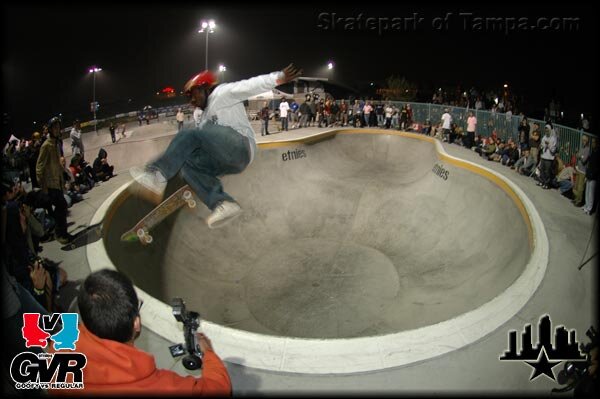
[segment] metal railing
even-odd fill
[[[410,104],[413,114],[413,122],[423,123],[428,120],[433,124],[439,123],[446,107],[452,117],[452,121],[466,132],[468,113],[473,112],[477,119],[477,128],[476,133],[485,137],[491,136],[493,131],[504,141],[510,138],[518,142],[518,130],[521,120],[520,116],[481,110],[469,109],[461,107],[424,103],[404,102],[392,101],[391,103],[400,109],[404,104]],[[558,139],[558,155],[567,164],[571,164],[581,146],[583,135],[592,136],[587,132],[552,123]],[[531,133],[533,129],[533,124],[538,123],[540,127],[540,136],[544,136],[545,121],[532,118],[528,118]]]

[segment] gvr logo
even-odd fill
[[[11,376],[17,389],[75,389],[83,388],[83,369],[88,361],[84,354],[71,352],[50,354],[44,353],[37,354],[30,352],[22,352],[13,359],[10,369]],[[75,344],[79,338],[78,319],[78,313],[55,313],[50,316],[33,313],[24,313],[23,318],[22,336],[27,348],[47,348],[49,339],[53,342],[55,350],[76,350]],[[49,334],[58,326],[59,320],[62,321],[62,329],[53,335]],[[67,382],[67,374],[72,374],[72,382]]]

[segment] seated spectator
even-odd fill
[[[434,126],[436,127],[431,130],[431,135],[440,140],[443,140],[444,128],[443,130],[442,125],[443,124],[439,123]]]
[[[64,191],[65,199],[67,202],[68,207],[70,207],[75,203],[79,202],[83,200],[82,194],[87,191],[87,187],[85,185],[82,187],[74,181],[75,179],[70,169],[65,166],[65,160],[62,156],[60,160],[64,171],[65,193]]]
[[[95,185],[95,181],[94,176],[90,173],[86,173],[81,165],[83,162],[85,167],[85,161],[78,155],[74,155],[71,159],[69,167],[69,170],[74,179],[74,183],[80,186],[86,191],[91,190]],[[91,167],[87,166],[91,171]]]
[[[106,181],[112,177],[113,175],[114,166],[108,164],[107,159],[107,152],[101,148],[96,159],[93,164],[93,169],[98,180]]]
[[[496,145],[494,140],[493,137],[488,137],[485,141],[482,147],[477,147],[475,150],[479,155],[489,160],[489,157],[495,153],[496,149]]]
[[[536,161],[530,151],[529,147],[524,147],[522,151],[522,157],[515,163],[514,168],[516,172],[527,176],[531,176],[536,166]]]
[[[519,158],[519,149],[514,141],[511,139],[507,148],[504,149],[502,156],[501,163],[506,166],[512,166],[516,163]]]
[[[231,382],[226,368],[213,349],[210,340],[200,332],[197,336],[200,347],[204,355],[203,362],[202,377],[181,376],[170,370],[156,368],[154,356],[135,348],[135,340],[139,337],[142,326],[140,311],[142,303],[138,298],[132,283],[126,276],[116,271],[105,269],[90,274],[81,285],[77,301],[80,317],[79,329],[80,333],[76,351],[83,354],[87,357],[84,394],[129,396],[127,395],[167,395],[172,396],[195,395],[231,395]],[[55,352],[52,347],[49,352]]]
[[[2,217],[2,240],[1,244],[3,256],[3,266],[6,266],[8,273],[25,289],[47,310],[51,312],[55,309],[55,300],[60,286],[66,282],[67,276],[66,272],[55,263],[47,259],[42,259],[37,256],[36,248],[32,245],[30,235],[34,233],[29,230],[29,223],[35,221],[28,219],[32,216],[28,210],[28,206],[19,203],[16,194],[18,190],[16,185],[3,184],[1,185]]]
[[[42,354],[44,349],[37,347],[33,347],[27,348],[25,340],[23,338],[23,315],[26,313],[37,313],[43,315],[48,315],[48,313],[30,293],[7,272],[7,266],[5,263],[5,257],[1,257],[0,270],[2,282],[2,291],[3,295],[2,308],[2,325],[3,337],[6,343],[3,347],[2,356],[3,373],[7,374],[14,357],[23,352],[32,352],[36,354]],[[17,390],[7,381],[12,381],[8,375],[4,375],[3,391],[5,397],[16,397],[20,396],[25,397],[32,395],[40,396],[43,392],[39,389]],[[43,281],[40,279],[36,279],[37,287],[42,287]]]
[[[488,161],[500,162],[504,153],[506,146],[506,145],[502,140],[498,139],[497,141],[496,139],[496,146],[495,151],[491,154],[487,156]]]
[[[428,135],[430,135],[432,128],[432,126],[429,119],[427,119],[420,132],[423,134]]]
[[[558,165],[558,172],[556,177],[556,181],[560,194],[570,199],[574,198],[573,192],[574,182],[574,168],[570,166],[566,167],[561,159],[557,157]]]
[[[483,146],[484,141],[481,135],[479,134],[474,137],[472,146],[471,148],[472,150],[477,152],[477,148],[482,148]]]

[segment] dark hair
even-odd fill
[[[89,275],[82,284],[78,297],[78,305],[81,319],[86,327],[95,335],[103,339],[107,339],[123,343],[128,342],[133,336],[133,322],[138,315],[139,301],[131,280],[123,274],[113,270],[103,269]]]

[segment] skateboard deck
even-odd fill
[[[144,217],[132,228],[126,232],[121,237],[121,241],[126,242],[134,242],[138,241],[144,245],[152,243],[153,239],[149,232],[166,218],[181,207],[186,205],[190,208],[195,208],[197,203],[195,195],[190,186],[186,184],[175,192],[165,200],[163,201]]]

